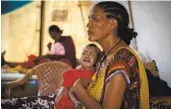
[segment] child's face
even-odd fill
[[[85,48],[82,54],[80,61],[81,66],[86,67],[93,67],[96,61],[97,57],[97,52],[95,48],[96,47],[91,47],[89,46]]]

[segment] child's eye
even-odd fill
[[[89,54],[92,56],[94,56],[94,53]]]
[[[83,52],[82,55],[85,55],[85,52]]]

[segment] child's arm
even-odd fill
[[[83,106],[82,103],[77,100],[75,95],[72,91],[71,89],[69,92],[69,96],[72,101],[73,101],[75,105],[75,109],[79,108],[77,109],[79,109]]]
[[[75,106],[75,109],[77,109],[77,108],[79,109],[84,105],[80,102],[79,101],[76,97],[76,96],[73,91],[73,90],[72,86],[69,91],[69,95],[70,99],[74,102]],[[87,88],[90,81],[90,79],[86,79],[80,78],[81,81],[80,81],[82,85],[86,88]]]
[[[59,90],[55,99],[55,102],[58,102],[62,97],[64,95],[68,92],[68,89],[64,87],[61,87]]]

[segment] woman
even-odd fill
[[[48,54],[42,57],[47,58],[48,58],[52,60],[58,60],[63,61],[69,64],[74,68],[75,68],[77,63],[76,62],[76,56],[75,49],[75,45],[71,36],[62,36],[63,30],[59,30],[61,29],[56,25],[51,25],[49,28],[49,33],[54,42],[54,43],[49,42],[47,46],[49,51],[50,51],[50,54]]]
[[[129,46],[131,39],[137,35],[133,30],[128,27],[129,22],[129,18],[127,10],[120,4],[116,2],[110,1],[105,1],[97,4],[93,7],[89,14],[89,21],[87,25],[88,29],[88,33],[89,37],[87,38],[91,41],[94,41],[100,44],[103,49],[104,54],[101,58],[96,72],[92,79],[92,81],[89,86],[87,91],[79,79],[74,84],[74,91],[79,100],[84,104],[84,109],[139,109],[137,108],[144,109],[149,109],[149,103],[148,84],[145,70],[143,65],[139,58],[135,53]]]

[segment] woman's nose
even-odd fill
[[[88,21],[87,26],[86,24],[87,28],[91,28],[92,26],[92,21]]]

